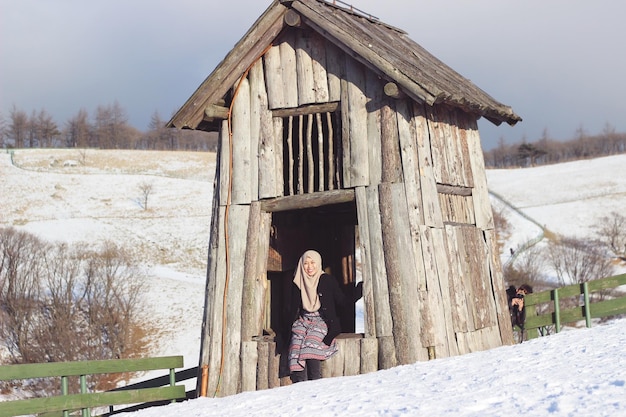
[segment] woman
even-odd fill
[[[338,349],[334,339],[341,331],[339,319],[337,315],[337,308],[342,308],[346,303],[346,298],[333,277],[323,272],[321,255],[313,250],[307,250],[300,258],[294,276],[292,288],[291,306],[292,318],[296,318],[291,327],[291,340],[289,348],[289,365],[292,382],[298,382],[317,379],[321,378],[321,361],[329,358],[335,354]],[[356,286],[356,300],[362,296],[362,282]]]

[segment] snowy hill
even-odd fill
[[[145,261],[150,283],[148,298],[149,312],[163,332],[155,336],[154,355],[185,355],[185,367],[197,366],[199,352],[215,155],[173,152],[89,151],[83,154],[70,150],[19,150],[14,155],[15,167],[8,153],[0,154],[0,226],[14,226],[50,240],[94,242],[106,238],[128,244]],[[294,386],[218,399],[205,398],[131,414],[138,417],[179,415],[190,416],[278,416],[304,413],[324,416],[355,415],[499,416],[511,413],[560,416],[626,416],[626,319],[609,324],[563,333],[538,340],[469,355],[404,366],[372,374],[310,382]],[[600,218],[626,205],[626,155],[528,169],[488,170],[489,189],[531,217],[535,224],[512,210],[503,211],[515,229],[504,246],[503,260],[508,259],[508,247],[515,248],[540,233],[537,223],[556,233],[581,237],[592,233]],[[140,207],[138,186],[149,181],[153,188],[148,211]],[[64,164],[83,159],[84,164]]]

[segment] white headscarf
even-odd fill
[[[321,305],[317,289],[320,277],[323,273],[321,256],[317,251],[311,250],[307,250],[301,257],[295,272],[293,281],[300,290],[303,308],[307,311],[312,312],[318,311]],[[306,258],[310,258],[317,264],[317,271],[311,276],[307,274],[304,268],[304,262]]]

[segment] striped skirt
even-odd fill
[[[289,351],[289,367],[291,372],[304,370],[306,359],[326,360],[335,354],[338,350],[335,340],[333,340],[330,347],[322,342],[328,331],[327,325],[323,320],[318,312],[310,313],[306,312],[295,321],[292,326],[292,334]]]

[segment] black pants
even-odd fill
[[[307,359],[305,365],[305,369],[301,371],[295,371],[291,373],[291,379],[293,383],[301,382],[303,381],[321,379],[321,361],[314,359]]]

